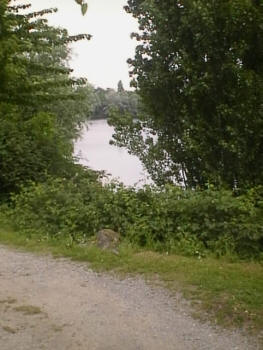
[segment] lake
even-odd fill
[[[149,177],[138,158],[129,154],[126,150],[109,144],[109,142],[112,137],[114,129],[107,124],[107,120],[104,119],[100,120],[92,120],[87,123],[87,129],[85,126],[83,129],[81,138],[75,143],[75,149],[74,153],[80,158],[80,163],[89,167],[95,170],[104,170],[111,175],[111,177],[116,178],[128,186],[135,186],[133,185],[141,186],[147,183],[150,183]]]

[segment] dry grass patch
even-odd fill
[[[21,306],[15,307],[14,309],[15,311],[23,313],[25,315],[34,315],[42,313],[41,309],[38,307],[30,305],[23,305]]]
[[[17,302],[18,301],[14,298],[9,297],[6,299],[0,300],[0,304],[13,304]]]
[[[18,331],[8,326],[2,326],[2,329],[7,332],[13,334],[14,334]]]

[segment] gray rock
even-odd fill
[[[119,245],[120,241],[120,234],[110,229],[103,229],[99,231],[98,231],[96,239],[97,241],[97,246],[101,248],[102,249],[107,249],[111,250],[115,252],[118,245]]]

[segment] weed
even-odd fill
[[[21,306],[15,307],[14,310],[18,312],[22,312],[25,315],[34,315],[42,313],[41,309],[39,307],[28,305],[23,305]]]
[[[9,297],[6,299],[0,300],[0,304],[13,304],[17,302],[17,300],[13,298]]]
[[[9,333],[14,334],[18,331],[8,326],[2,326],[2,329]]]
[[[55,332],[61,332],[63,330],[63,326],[59,326],[54,324],[52,326],[52,330]]]

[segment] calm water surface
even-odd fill
[[[82,137],[75,143],[75,154],[80,157],[80,163],[86,165],[95,170],[104,170],[113,177],[118,179],[126,185],[128,186],[138,184],[139,186],[150,182],[147,173],[143,168],[141,163],[137,157],[128,154],[127,150],[108,144],[111,138],[114,130],[108,125],[106,120],[102,120],[90,121],[87,126],[88,128],[83,129]]]

